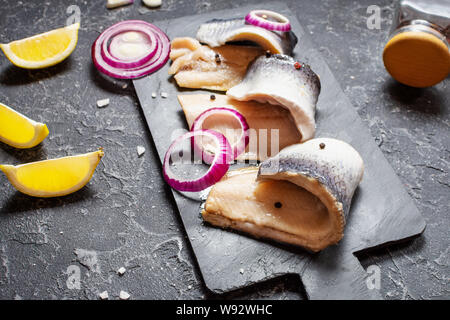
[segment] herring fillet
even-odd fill
[[[364,166],[363,161],[358,152],[346,142],[329,138],[317,138],[285,148],[276,156],[262,162],[259,168],[253,167],[229,171],[225,177],[212,188],[202,212],[203,219],[216,226],[240,230],[257,237],[267,238],[304,247],[309,250],[316,252],[340,241],[344,234],[345,220],[349,213],[352,197],[363,176]]]
[[[200,88],[212,90],[225,91],[242,81],[247,69],[249,63],[258,56],[263,54],[263,50],[258,47],[246,46],[226,45],[214,48],[202,45],[195,39],[186,37],[174,38],[171,43],[171,49],[170,58],[172,62],[168,72],[173,75],[179,87],[194,88]]]
[[[221,46],[228,42],[235,41],[250,41],[259,45],[272,53],[291,54],[298,40],[293,32],[281,32],[273,31],[247,24],[243,18],[236,18],[232,19],[213,19],[201,25],[198,30],[196,37],[199,41],[213,47]]]
[[[340,140],[329,138],[316,138],[303,143],[290,146],[284,149],[276,156],[262,163],[259,169],[258,179],[270,179],[290,181],[304,188],[318,197],[327,207],[331,218],[335,219],[335,229],[329,240],[334,244],[342,238],[346,219],[349,214],[351,201],[355,191],[362,179],[364,171],[364,163],[359,153],[349,144]]]
[[[246,101],[253,100],[261,102],[266,102],[287,108],[290,112],[302,136],[302,142],[314,137],[315,131],[315,111],[317,102],[321,87],[319,78],[308,65],[301,63],[301,67],[298,70],[295,66],[296,61],[291,56],[274,54],[269,56],[261,56],[254,60],[248,68],[247,72],[242,82],[227,91],[227,95],[232,98],[241,101]]]
[[[276,155],[282,149],[290,145],[295,144],[300,142],[301,136],[288,110],[269,104],[263,104],[253,101],[237,101],[225,95],[219,94],[214,94],[215,100],[211,99],[209,94],[183,94],[178,96],[178,100],[182,108],[190,130],[195,119],[202,113],[207,110],[212,108],[223,107],[234,109],[244,116],[250,128],[249,143],[244,153],[237,158],[238,161],[253,160],[265,160]],[[226,130],[234,127],[225,119],[220,117],[214,119],[205,125],[204,129],[210,129],[215,130],[225,135],[229,141],[236,141],[233,136],[237,134],[235,130]],[[240,136],[241,131],[237,130]]]

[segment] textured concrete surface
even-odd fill
[[[106,79],[97,73],[90,60],[90,46],[100,32],[113,23],[132,17],[153,21],[238,6],[242,3],[258,3],[258,1],[163,1],[161,9],[149,10],[138,1],[132,6],[109,10],[104,7],[105,1],[0,1],[0,42],[4,43],[62,26],[68,17],[66,10],[73,3],[81,8],[81,25],[78,47],[69,59],[56,67],[37,71],[25,71],[12,66],[2,55],[0,59],[0,101],[49,126],[50,135],[43,144],[32,149],[19,151],[0,144],[0,162],[15,164],[91,151],[100,146],[105,148],[106,155],[89,185],[79,192],[63,198],[46,200],[30,198],[15,191],[4,177],[0,175],[0,299],[95,299],[100,292],[107,290],[111,298],[118,298],[120,290],[128,291],[133,299],[156,298],[254,298],[299,299],[304,297],[298,277],[286,277],[222,296],[211,295],[204,287],[169,192],[160,175],[160,166],[134,92],[131,83]],[[448,106],[443,99],[450,94],[448,79],[435,87],[419,90],[405,87],[390,79],[382,65],[381,52],[389,30],[394,8],[392,1],[343,1],[331,0],[321,1],[286,1],[307,29],[359,114],[370,128],[373,136],[403,182],[427,221],[427,229],[421,237],[403,244],[358,255],[365,267],[375,264],[381,268],[381,294],[388,299],[449,299],[449,154],[450,150]],[[380,5],[382,19],[380,31],[366,28],[367,7],[372,4]],[[70,289],[67,284],[72,268],[80,270],[80,289]],[[111,104],[103,109],[97,109],[96,100],[110,98]],[[143,145],[148,151],[138,159],[136,145]],[[116,275],[116,270],[123,266],[128,270],[123,276]]]

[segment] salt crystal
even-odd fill
[[[154,91],[151,96],[153,97],[151,98],[156,98],[157,96],[157,95]]]
[[[142,146],[137,146],[137,151],[138,157],[140,157],[145,153],[146,149]]]
[[[125,274],[126,270],[124,267],[122,267],[118,269],[117,273],[121,276]]]
[[[106,300],[110,297],[109,296],[107,291],[104,291],[100,293],[99,296],[101,300]]]
[[[97,103],[97,107],[102,108],[108,106],[110,102],[110,99],[107,98],[107,99],[98,100]]]
[[[161,6],[162,2],[162,0],[143,0],[143,3],[148,7],[152,8]]]
[[[131,4],[135,1],[133,0],[107,0],[106,8],[107,7],[109,9],[114,8],[125,5]]]
[[[238,271],[242,274],[244,273],[244,269],[242,268]]]
[[[119,298],[122,300],[128,300],[130,298],[130,294],[125,291],[120,291]]]
[[[167,98],[168,96],[169,95],[165,92],[161,92],[161,97],[163,98]]]

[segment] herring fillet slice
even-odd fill
[[[219,94],[214,94],[214,99],[208,94],[184,94],[178,96],[178,100],[182,108],[190,129],[194,121],[200,114],[207,110],[212,108],[223,107],[234,109],[244,116],[250,128],[249,143],[244,153],[237,158],[238,161],[253,160],[265,160],[270,157],[274,156],[282,149],[290,145],[295,144],[300,142],[301,136],[288,110],[269,104],[264,104],[253,101],[237,101],[225,95]],[[205,128],[218,131],[226,136],[229,141],[235,141],[234,134],[240,134],[240,130],[227,130],[234,128],[234,124],[222,118],[212,119],[205,124]]]
[[[227,95],[235,100],[246,101],[253,100],[261,102],[266,102],[287,108],[290,112],[302,136],[302,142],[314,137],[315,131],[315,111],[317,102],[321,87],[319,78],[308,65],[304,64],[298,69],[294,66],[296,62],[292,57],[285,55],[277,55],[261,56],[254,61],[248,68],[247,72],[242,82],[227,91]]]
[[[293,145],[284,149],[275,157],[268,160],[261,164],[258,175],[258,179],[272,179],[289,181],[307,190],[319,198],[328,210],[330,218],[334,221],[334,228],[328,239],[330,244],[338,242],[343,236],[344,226],[349,213],[352,197],[363,176],[364,170],[363,160],[358,152],[349,144],[340,140],[328,138],[316,138],[301,144]]]
[[[278,155],[263,162],[259,167],[250,167],[231,171],[212,188],[201,215],[205,221],[217,226],[239,230],[257,237],[262,237],[300,246],[314,252],[322,250],[342,239],[345,223],[345,219],[349,212],[352,196],[362,178],[364,169],[363,160],[355,149],[343,141],[327,138],[318,138],[283,149]]]
[[[284,32],[270,31],[266,29],[247,24],[243,18],[235,18],[233,19],[214,19],[202,24],[199,28],[196,36],[197,40],[210,46],[211,47],[217,47],[223,45],[228,42],[235,41],[250,41],[259,45],[272,53],[291,54],[298,40],[293,32]]]
[[[170,58],[172,62],[168,72],[173,75],[179,87],[196,88],[200,88],[212,90],[225,91],[242,81],[247,69],[249,63],[258,56],[264,53],[262,49],[258,47],[246,46],[226,45],[214,48],[202,45],[195,39],[187,37],[177,38],[172,40]]]

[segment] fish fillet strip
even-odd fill
[[[169,74],[174,76],[177,83],[180,87],[193,88],[200,88],[221,91],[225,91],[242,81],[249,63],[256,57],[264,53],[261,48],[245,46],[229,45],[213,48],[202,45],[195,39],[186,37],[187,38],[176,38],[172,40],[170,57],[172,64],[169,69]]]

